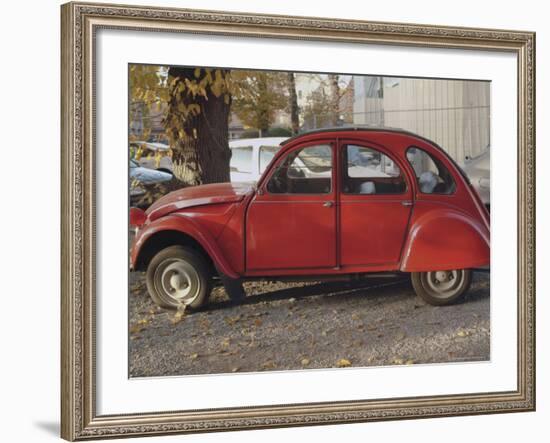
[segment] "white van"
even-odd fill
[[[268,137],[264,138],[257,138],[233,140],[229,142],[229,147],[232,151],[232,155],[230,163],[230,172],[231,182],[248,182],[257,181],[280,148],[280,144],[288,138],[285,137]]]

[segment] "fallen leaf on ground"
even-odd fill
[[[196,360],[198,357],[199,356],[198,353],[194,353],[190,355],[190,357],[192,360]]]
[[[141,320],[136,323],[130,326],[129,330],[131,334],[136,334],[140,332],[144,329],[146,328],[146,326],[147,322],[142,322]]]
[[[400,365],[404,364],[404,360],[400,358],[397,358],[393,360],[393,363],[399,365]]]
[[[274,362],[272,361],[269,361],[265,362],[261,365],[263,369],[274,369],[276,367]]]
[[[308,366],[310,362],[311,361],[307,358],[303,358],[301,361],[301,365],[304,366]]]
[[[457,336],[461,337],[465,337],[469,335],[469,332],[462,330],[457,333]]]
[[[171,319],[172,324],[175,325],[182,321],[184,318],[184,311],[182,311],[178,310]]]
[[[351,361],[347,359],[341,359],[339,361],[338,359],[336,366],[339,368],[343,368],[352,366],[351,365]]]
[[[227,325],[232,326],[240,320],[241,316],[239,315],[232,317],[225,317],[225,319],[224,319]]]

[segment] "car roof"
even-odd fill
[[[286,145],[299,138],[310,135],[321,134],[325,134],[339,132],[351,132],[355,131],[360,132],[379,132],[396,133],[410,136],[425,140],[431,144],[435,144],[433,142],[417,134],[400,128],[382,126],[360,125],[352,125],[346,126],[330,127],[308,131],[299,134],[287,139],[281,143],[282,146]]]

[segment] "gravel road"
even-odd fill
[[[244,284],[248,297],[239,305],[231,304],[222,287],[214,288],[209,306],[204,311],[178,316],[175,312],[162,310],[154,305],[147,294],[143,272],[133,272],[130,277],[129,314],[129,373],[132,377],[201,374],[323,368],[349,366],[359,367],[387,365],[475,361],[488,360],[490,356],[490,322],[489,273],[476,273],[472,286],[464,302],[453,306],[435,307],[426,304],[415,295],[407,279],[371,279],[360,282],[302,283],[252,282]]]

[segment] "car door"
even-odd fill
[[[246,263],[247,271],[263,270],[285,270],[329,268],[336,266],[336,240],[335,167],[335,145],[330,140],[302,145],[292,149],[280,158],[271,168],[266,179],[249,205],[246,222]]]
[[[362,142],[344,140],[340,142],[340,193],[339,197],[340,237],[340,263],[341,267],[352,266],[377,267],[385,270],[393,269],[399,263],[401,251],[407,232],[413,201],[412,191],[403,168],[387,149]]]

